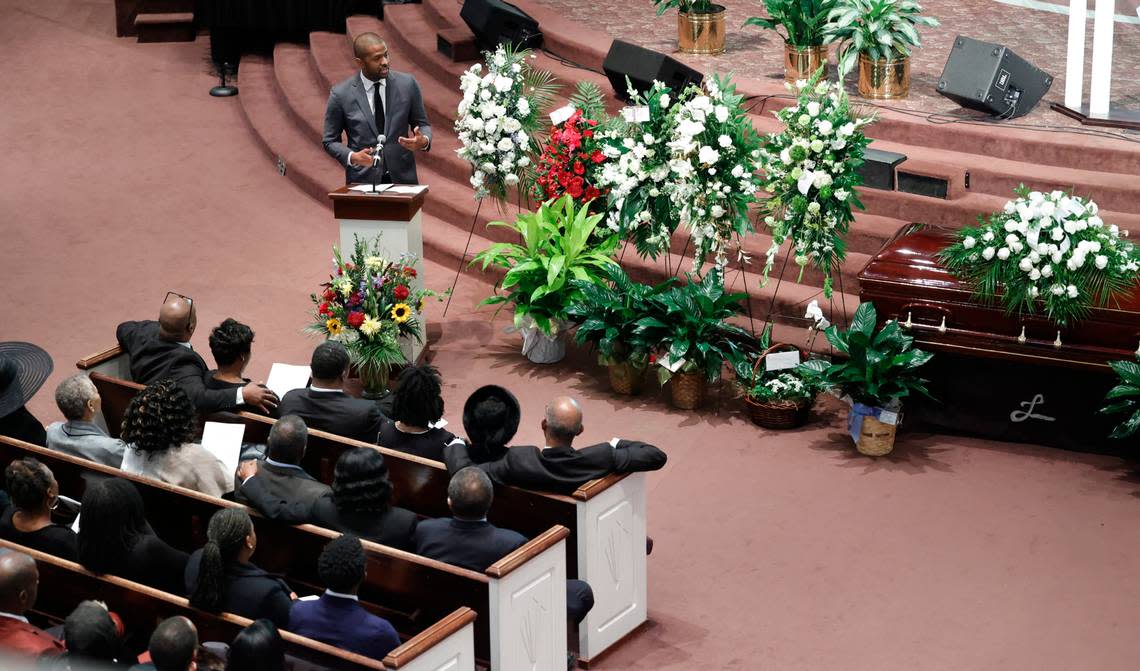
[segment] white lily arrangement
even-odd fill
[[[1058,325],[1070,324],[1086,316],[1092,307],[1108,305],[1119,294],[1134,289],[1140,269],[1140,250],[1127,239],[1128,232],[1102,221],[1096,202],[1059,191],[1039,192],[1021,186],[1016,191],[1018,199],[1007,202],[1002,212],[979,218],[979,227],[964,227],[956,232],[956,241],[940,253],[940,260],[956,275],[973,283],[976,297],[984,302],[1001,301],[1008,312],[1036,312],[1039,308]]]
[[[844,262],[846,249],[844,238],[854,220],[853,207],[863,208],[854,190],[862,181],[857,171],[863,162],[863,155],[869,141],[861,130],[874,121],[874,117],[859,116],[852,108],[841,84],[821,80],[822,70],[809,80],[786,85],[797,95],[797,103],[774,113],[786,126],[782,132],[768,135],[760,154],[761,168],[764,174],[762,188],[772,195],[765,202],[765,221],[773,236],[763,272],[766,282],[781,247],[789,239],[801,279],[805,267],[810,264],[825,273],[824,296],[832,296],[832,274]]]
[[[531,156],[536,146],[532,135],[541,128],[542,110],[548,105],[556,88],[549,72],[532,68],[528,61],[535,57],[528,51],[514,51],[507,45],[499,45],[494,52],[484,52],[486,65],[475,63],[460,77],[460,86],[463,96],[459,104],[455,128],[461,145],[456,153],[471,164],[473,171],[470,181],[478,201],[486,197],[505,198],[508,190],[523,182],[533,162]]]

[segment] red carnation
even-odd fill
[[[353,292],[349,298],[349,304],[357,304],[361,302],[362,298],[359,292]]]
[[[591,185],[586,188],[584,194],[584,200],[592,200],[598,198],[600,195],[600,191],[595,187]]]
[[[403,273],[407,276],[415,278],[417,276],[417,272],[414,268],[406,265],[403,269]]]
[[[588,121],[588,124],[592,127],[596,126],[598,122],[599,121],[595,120],[592,119]]]
[[[325,301],[333,301],[336,297],[336,292],[331,288],[327,288],[322,295]]]
[[[407,286],[401,284],[396,286],[394,290],[394,296],[397,301],[402,301],[408,298],[410,292]]]
[[[582,136],[586,138],[591,138],[595,135],[593,130],[586,130],[582,132]]]
[[[330,307],[328,302],[322,302],[318,307],[318,314],[323,316],[331,314]]]
[[[575,161],[573,165],[573,172],[577,175],[584,175],[585,171],[584,165],[579,161]]]
[[[353,328],[359,328],[366,318],[363,312],[355,311],[349,314],[346,320],[349,326]]]
[[[604,162],[605,158],[604,154],[599,150],[595,150],[590,158],[595,164],[599,164]]]

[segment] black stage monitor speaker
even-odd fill
[[[541,47],[543,38],[538,22],[516,6],[502,0],[465,0],[461,12],[461,17],[471,30],[482,49],[493,49],[500,44],[509,43],[516,49]]]
[[[1053,78],[1006,47],[959,35],[956,39],[938,83],[938,92],[965,107],[993,114],[1004,119],[1016,118],[1028,113],[1041,99],[1051,86]]]
[[[629,103],[628,89],[626,79],[628,77],[634,88],[641,93],[648,91],[654,80],[661,81],[677,93],[690,84],[700,85],[704,77],[697,71],[664,54],[647,49],[619,40],[614,40],[604,61],[603,68],[618,98]]]

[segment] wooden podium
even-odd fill
[[[428,188],[421,184],[417,193],[400,193],[385,191],[374,193],[355,191],[348,185],[328,193],[339,228],[339,246],[343,254],[350,254],[354,247],[354,235],[364,240],[371,240],[379,236],[381,249],[387,258],[394,259],[403,254],[412,254],[419,260],[423,260],[422,222],[421,211]],[[420,315],[420,341],[410,339],[401,345],[408,362],[415,362],[421,353],[426,337],[426,319]],[[424,267],[420,264],[414,286],[422,289]]]

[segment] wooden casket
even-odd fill
[[[936,353],[927,370],[937,402],[911,403],[910,418],[939,429],[1000,439],[1095,451],[1119,449],[1133,443],[1106,439],[1116,419],[1097,414],[1116,378],[1106,362],[1134,358],[1140,346],[1140,290],[1121,298],[1115,306],[1096,309],[1081,322],[1060,328],[1042,314],[1007,314],[1001,304],[983,304],[973,298],[970,286],[958,280],[937,261],[937,254],[953,241],[953,230],[912,223],[900,229],[859,273],[861,300],[874,302],[881,321],[896,319],[916,338],[916,346]]]

